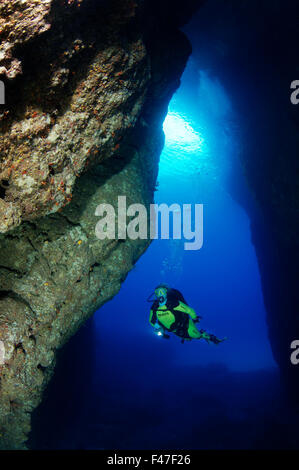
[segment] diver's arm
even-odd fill
[[[187,314],[191,317],[192,320],[197,320],[198,317],[194,309],[180,301],[178,306],[173,309],[176,310],[183,312]]]
[[[151,308],[150,313],[149,321],[152,327],[153,326],[155,325],[155,322],[153,322],[153,311]]]

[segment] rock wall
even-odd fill
[[[270,340],[274,356],[280,368],[284,382],[298,405],[299,377],[299,366],[292,365],[290,358],[292,341],[299,338],[299,319],[298,315],[299,295],[298,287],[299,239],[299,189],[298,185],[299,165],[299,106],[291,105],[291,81],[298,79],[298,67],[297,52],[299,3],[293,0],[287,2],[262,0],[231,0],[225,4],[220,0],[209,0],[188,27],[194,51],[194,57],[201,69],[208,70],[217,77],[226,88],[238,117],[242,142],[240,159],[249,187],[260,210],[258,215],[243,197],[242,190],[235,180],[231,186],[233,195],[246,209],[251,219],[252,238],[257,254],[261,276]]]
[[[126,195],[128,204],[140,202],[147,206],[153,201],[159,157],[164,141],[162,125],[170,99],[177,87],[191,49],[184,35],[178,31],[176,18],[166,26],[163,8],[145,1],[135,2],[131,0],[95,1],[91,0],[3,1],[0,7],[1,48],[0,53],[0,78],[6,84],[6,105],[0,109],[0,337],[5,346],[5,364],[0,366],[0,449],[25,449],[30,425],[30,413],[41,401],[43,392],[54,370],[56,352],[93,312],[116,294],[130,269],[148,246],[149,240],[100,240],[95,237],[96,207],[104,202],[116,205],[118,195]],[[186,18],[198,2],[186,2]]]

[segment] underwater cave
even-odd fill
[[[6,416],[14,413],[13,427],[20,425],[21,432],[14,435],[8,417],[0,427],[9,430],[3,448],[100,450],[111,449],[298,449],[298,366],[291,361],[291,343],[299,338],[298,303],[298,108],[290,101],[290,85],[296,77],[296,52],[298,5],[296,1],[189,0],[185,2],[158,1],[100,2],[85,0],[77,13],[78,1],[63,6],[53,2],[53,27],[15,50],[24,63],[24,88],[19,97],[22,105],[10,123],[0,121],[3,134],[13,135],[11,145],[34,128],[30,145],[37,156],[33,140],[42,136],[42,150],[51,152],[48,175],[43,165],[32,167],[32,182],[44,170],[38,207],[29,190],[29,182],[19,183],[12,170],[1,169],[1,180],[9,182],[2,189],[9,232],[2,230],[1,241],[6,258],[0,261],[0,279],[4,278],[0,303],[5,311],[27,309],[25,324],[29,329],[17,335],[22,352],[9,345],[10,359],[2,366],[3,386],[12,403],[24,403],[24,410],[32,412],[30,426],[17,406],[2,404]],[[113,204],[123,193],[131,203],[203,206],[203,244],[199,250],[185,250],[185,239],[173,237],[148,241],[94,240],[95,208],[101,202]],[[170,339],[149,323],[151,304],[148,300],[158,285],[176,287],[201,319],[197,328],[225,340],[219,344],[203,340],[182,341],[170,328]],[[32,362],[40,374],[30,386],[39,391],[35,398],[15,392],[11,384],[34,349],[34,357],[24,375],[32,373]],[[58,69],[44,74],[45,63],[29,56],[31,44],[49,48],[47,57],[63,57]],[[59,45],[54,33],[59,30],[67,37],[66,45]],[[3,332],[16,325],[5,318]],[[9,83],[6,93],[7,101],[15,86]],[[20,212],[11,212],[10,203],[20,206]],[[21,162],[24,179],[28,176],[29,169]],[[39,120],[35,105],[46,113]],[[192,211],[190,220],[193,230],[197,222]],[[67,15],[62,23],[57,20],[58,13]],[[18,122],[27,118],[26,131]],[[52,199],[60,209],[49,209]],[[26,160],[28,147],[21,141]],[[19,254],[18,263],[13,262],[13,253]],[[23,102],[28,93],[29,111]],[[42,70],[32,83],[33,72]],[[100,28],[94,31],[101,14]],[[38,86],[36,97],[30,93]],[[13,191],[20,184],[18,196]],[[98,41],[99,51],[92,50]]]

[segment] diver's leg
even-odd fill
[[[210,334],[203,330],[200,330],[200,332],[202,335],[201,337],[205,339],[208,343],[211,342],[215,344],[218,344],[226,340],[227,338],[220,339],[214,335],[212,334]]]
[[[189,319],[188,329],[187,332],[190,339],[200,339],[202,336],[200,332],[196,327],[196,326],[192,320],[193,319]]]
[[[204,339],[208,342],[211,342],[215,344],[218,344],[226,339],[227,338],[222,339],[222,340],[216,337],[215,335],[207,333],[206,331],[202,330],[199,331],[193,321],[190,318],[188,328],[188,334],[191,339]]]

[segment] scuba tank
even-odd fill
[[[173,288],[169,288],[168,290],[167,288],[167,300],[169,300],[173,302],[178,301],[180,301],[187,305],[189,305],[188,304],[185,299],[181,292],[178,290]]]

